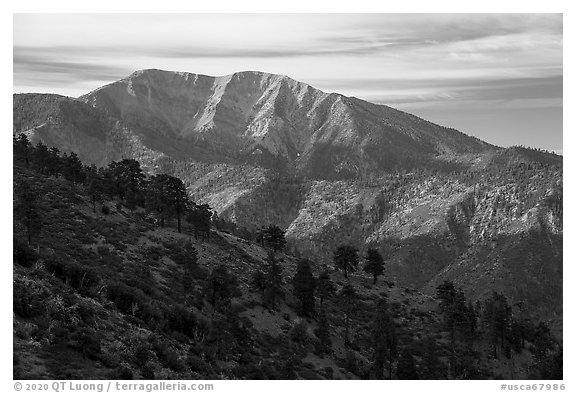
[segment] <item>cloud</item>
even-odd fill
[[[563,21],[560,14],[86,14],[16,14],[14,18],[14,91],[43,91],[71,95],[79,95],[124,77],[138,69],[155,68],[221,76],[242,70],[256,70],[287,75],[328,92],[336,92],[390,105],[408,108],[431,108],[437,105],[445,109],[445,115],[459,117],[458,105],[478,106],[493,111],[499,109],[524,110],[562,107],[563,57]],[[561,133],[561,127],[553,132]]]

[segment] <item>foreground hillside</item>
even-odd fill
[[[38,154],[31,154],[28,161],[20,160],[14,167],[15,206],[14,242],[14,377],[25,379],[91,379],[95,378],[142,379],[245,379],[466,378],[561,378],[561,348],[544,324],[509,306],[502,295],[494,294],[473,306],[463,294],[446,283],[432,296],[397,285],[387,273],[374,284],[371,277],[360,272],[345,274],[316,260],[304,263],[299,258],[211,228],[199,237],[195,222],[184,222],[181,233],[177,232],[175,219],[168,217],[165,228],[159,227],[158,214],[131,204],[129,199],[104,197],[95,202],[92,185],[84,184],[69,166],[76,160],[64,157],[49,176],[49,166],[38,165]],[[305,313],[294,289],[295,276],[308,264],[316,282],[332,281],[335,290],[314,293],[312,307]],[[275,298],[258,286],[257,271],[271,278],[277,291]],[[497,330],[494,321],[505,321],[503,330]],[[452,323],[457,315],[461,324]]]

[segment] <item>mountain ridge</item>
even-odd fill
[[[308,173],[316,160],[322,160],[332,153],[344,150],[337,159],[337,165],[341,165],[343,176],[359,174],[361,161],[369,162],[369,171],[380,171],[407,164],[405,156],[427,155],[428,161],[437,156],[476,153],[492,150],[493,146],[453,130],[445,128],[382,105],[370,104],[356,98],[351,98],[335,93],[325,93],[309,85],[281,75],[250,71],[217,77],[157,70],[140,70],[127,77],[78,98],[122,121],[152,143],[159,133],[166,138],[189,141],[207,146],[210,150],[257,161],[256,156],[266,153],[289,162],[298,169]]]

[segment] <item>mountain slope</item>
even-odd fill
[[[183,141],[231,156],[255,161],[263,154],[285,161],[313,176],[349,176],[376,170],[389,170],[398,167],[422,166],[433,162],[433,158],[443,155],[456,155],[468,153],[480,153],[494,149],[490,145],[451,129],[444,128],[391,108],[336,94],[328,94],[284,76],[257,72],[242,72],[220,77],[152,70],[138,71],[126,78],[91,92],[80,99],[120,120],[141,137],[146,145],[164,152],[165,141]],[[325,164],[319,169],[318,162]]]
[[[179,234],[170,219],[164,229],[156,226],[152,215],[139,208],[130,212],[119,200],[105,197],[94,206],[85,184],[75,184],[60,176],[46,176],[23,166],[14,166],[14,185],[21,195],[24,182],[36,192],[42,230],[34,236],[32,248],[26,244],[25,221],[14,221],[14,254],[13,275],[14,297],[14,379],[362,379],[375,377],[373,336],[376,304],[386,298],[391,326],[396,333],[397,354],[410,351],[419,379],[524,378],[538,375],[548,365],[532,355],[540,337],[532,331],[535,325],[526,323],[526,339],[518,342],[510,356],[502,352],[495,360],[487,329],[481,323],[472,338],[461,337],[452,344],[437,299],[420,292],[399,286],[389,279],[374,283],[367,274],[356,274],[346,279],[342,273],[331,269],[327,273],[338,291],[349,284],[357,295],[350,318],[350,326],[346,327],[345,307],[340,296],[329,296],[322,302],[314,302],[316,310],[323,310],[329,321],[327,351],[319,345],[319,316],[298,315],[299,303],[292,284],[298,258],[279,252],[282,295],[273,307],[253,284],[254,271],[267,271],[267,250],[255,243],[213,229],[208,238],[195,239],[192,227],[186,223]],[[234,285],[218,280],[219,285],[231,285],[230,297],[217,302],[211,299],[210,287],[216,267],[222,267],[234,276]],[[400,378],[404,368],[401,355],[390,364],[391,378]],[[545,355],[556,357],[557,343],[545,349]],[[311,268],[316,277],[323,268],[312,261]],[[513,318],[526,318],[515,310]],[[344,334],[349,335],[350,345],[344,343]]]

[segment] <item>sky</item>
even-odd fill
[[[287,75],[327,92],[336,92],[404,110],[436,123],[454,128],[500,146],[523,145],[562,152],[563,64],[563,20],[560,14],[15,14],[13,21],[13,89],[15,93],[32,92],[48,92],[76,97],[126,76],[139,69],[153,68],[213,75],[224,75],[239,71],[254,70]]]

